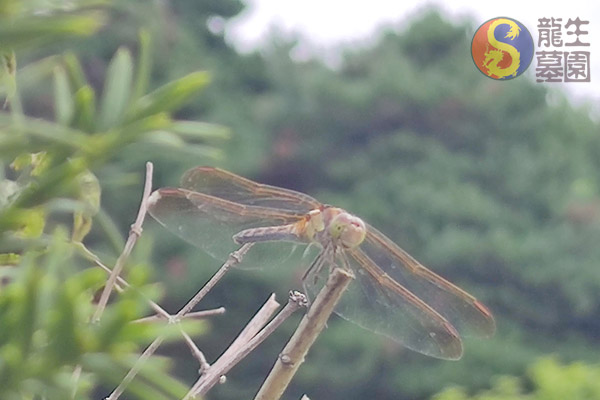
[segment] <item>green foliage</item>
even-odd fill
[[[74,247],[67,242],[64,232],[57,231],[52,237],[46,251],[28,251],[17,266],[0,270],[3,280],[9,280],[0,293],[0,324],[3,328],[0,333],[0,399],[34,398],[41,395],[48,399],[67,399],[78,389],[78,396],[88,396],[106,367],[113,369],[113,381],[124,375],[127,366],[142,343],[146,343],[161,332],[153,325],[130,324],[132,320],[141,317],[147,308],[145,301],[135,290],[126,291],[118,301],[109,306],[103,319],[97,324],[89,324],[89,318],[94,306],[91,300],[96,292],[104,283],[107,274],[98,269],[80,269]],[[164,364],[159,369],[156,363],[148,368],[146,374],[162,377]],[[83,374],[78,380],[73,369],[78,363],[84,366]],[[185,394],[183,387],[179,383],[179,395]],[[152,387],[147,383],[141,387]]]
[[[0,86],[7,98],[8,109],[0,113],[0,155],[2,170],[0,177],[0,348],[0,399],[40,398],[51,399],[92,398],[100,386],[116,387],[138,358],[141,349],[160,334],[168,341],[181,339],[179,324],[131,323],[149,312],[146,298],[158,296],[157,288],[145,284],[149,276],[146,258],[136,257],[137,266],[129,269],[128,277],[133,287],[112,300],[99,323],[90,324],[95,297],[105,282],[107,274],[94,266],[94,260],[115,258],[105,250],[122,251],[123,241],[113,222],[101,208],[101,196],[109,163],[152,148],[165,152],[165,156],[181,153],[199,158],[220,156],[216,144],[229,134],[221,126],[193,121],[177,120],[172,116],[207,85],[208,73],[200,71],[161,85],[151,84],[152,60],[149,53],[153,43],[147,31],[141,30],[137,61],[127,47],[120,47],[110,61],[102,85],[98,85],[75,53],[62,50],[50,56],[35,56],[48,50],[39,46],[70,35],[89,35],[107,22],[112,13],[103,2],[82,0],[58,6],[50,1],[45,9],[35,2],[0,1]],[[148,399],[182,398],[190,387],[169,376],[170,363],[156,355],[148,361],[127,390],[130,397]],[[101,257],[92,254],[80,242],[93,236]],[[189,335],[201,333],[202,324],[183,324]],[[40,116],[34,112],[40,98],[48,102]],[[93,226],[99,216],[105,232]],[[135,172],[142,172],[144,165],[138,162]],[[126,171],[122,169],[112,173],[118,177]],[[131,222],[135,216],[132,212],[127,218]],[[138,200],[142,188],[136,187]]]
[[[432,400],[561,400],[565,399],[576,400],[589,400],[600,399],[600,367],[579,362],[567,365],[563,365],[552,358],[545,358],[538,361],[529,368],[526,381],[518,378],[505,376],[497,378],[492,388],[471,396],[466,393],[464,389],[456,387],[446,389],[432,398]]]
[[[104,90],[101,97],[99,111],[96,110],[96,93],[85,77],[80,63],[73,55],[67,54],[62,62],[54,67],[54,83],[55,123],[22,116],[18,125],[0,131],[0,140],[11,143],[2,153],[3,158],[13,158],[19,155],[42,150],[52,154],[45,173],[38,173],[35,186],[30,185],[23,189],[21,195],[14,199],[10,206],[0,211],[0,227],[7,229],[14,228],[6,217],[19,208],[39,206],[52,196],[78,192],[78,187],[61,187],[57,182],[76,182],[75,177],[115,156],[129,145],[144,142],[172,150],[172,154],[180,151],[189,154],[219,156],[218,151],[203,144],[204,139],[224,138],[223,129],[207,124],[183,124],[186,128],[185,137],[178,135],[183,122],[171,120],[170,114],[205,86],[208,81],[206,72],[196,72],[174,81],[138,98],[132,96],[134,78],[136,88],[149,86],[138,77],[133,77],[132,57],[127,49],[121,49],[116,53],[107,72]],[[150,66],[142,66],[137,71],[148,71]],[[0,119],[8,121],[10,117],[0,115]],[[148,37],[141,51],[148,47]],[[189,137],[193,137],[198,144],[193,144]]]
[[[33,0],[16,1],[12,0],[4,0],[0,6],[0,48],[4,51],[8,49],[15,50],[35,46],[41,46],[69,36],[90,35],[97,31],[102,25],[104,21],[104,15],[101,11],[92,9],[108,2],[96,0],[79,0],[68,5],[62,5],[57,2],[48,1],[41,5],[39,1]]]

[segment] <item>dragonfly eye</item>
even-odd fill
[[[332,237],[340,242],[345,248],[352,248],[358,246],[364,241],[366,234],[366,227],[363,221],[359,218],[345,212],[343,212],[336,216],[331,223],[329,230]]]

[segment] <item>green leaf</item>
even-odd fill
[[[88,139],[87,135],[85,133],[75,129],[70,129],[55,123],[46,121],[42,119],[32,118],[24,118],[21,129],[28,135],[32,135],[35,139],[41,139],[46,142],[61,144],[73,150],[80,149],[86,146]],[[0,124],[7,124],[11,123],[11,119],[10,115],[0,113]]]
[[[50,43],[61,37],[75,35],[89,35],[93,33],[102,26],[104,19],[104,14],[97,12],[91,12],[85,15],[62,15],[40,16],[31,16],[13,21],[16,23],[4,23],[0,24],[0,48],[4,49],[24,47],[34,45],[39,45],[45,43]]]
[[[41,82],[52,76],[57,65],[62,58],[63,57],[56,55],[49,56],[20,67],[18,71],[17,77],[18,86],[21,90],[39,87]]]
[[[92,132],[94,127],[95,105],[95,93],[92,87],[87,85],[79,89],[75,94],[75,112],[73,125],[82,130],[88,132]]]
[[[145,30],[141,30],[139,33],[139,46],[138,61],[136,70],[134,86],[133,87],[132,100],[137,100],[145,94],[149,83],[152,64],[151,55],[151,36],[149,32]]]
[[[14,51],[9,50],[7,51],[3,51],[0,55],[0,88],[4,87],[3,90],[6,95],[6,99],[5,103],[10,101],[16,93],[17,86],[16,81],[16,57]]]
[[[19,212],[21,226],[18,232],[21,237],[30,238],[36,238],[42,235],[46,220],[46,212],[42,208],[38,207],[36,208],[31,208],[20,213]]]
[[[100,207],[101,189],[99,182],[95,175],[88,170],[86,170],[78,175],[77,180],[77,198],[84,204],[84,209],[80,211],[79,210],[74,213],[74,219],[72,239],[75,242],[81,242],[89,232],[92,226],[92,219],[98,212]]]
[[[183,104],[199,91],[204,88],[209,81],[209,76],[207,72],[201,71],[197,71],[174,81],[170,82],[138,100],[129,114],[128,120],[131,121],[159,113],[160,112],[169,112],[177,108]]]
[[[164,130],[169,128],[172,122],[168,115],[165,113],[157,113],[146,117],[135,120],[121,128],[119,132],[121,141],[130,141],[135,139],[138,135],[154,131]]]
[[[69,52],[65,54],[64,59],[66,69],[70,84],[74,91],[76,91],[83,87],[87,85],[87,80],[84,73],[80,62],[75,54]]]
[[[63,125],[68,126],[72,120],[75,108],[74,101],[65,70],[62,67],[58,66],[54,70],[54,92],[55,118],[56,122]]]
[[[0,253],[0,267],[10,266],[14,266],[18,265],[21,259],[20,255],[16,253]]]
[[[224,126],[215,124],[195,121],[174,121],[171,128],[173,132],[192,139],[217,140],[225,140],[230,139],[231,135],[230,129]]]
[[[128,50],[124,48],[120,48],[112,59],[107,71],[100,110],[98,124],[98,130],[103,131],[111,128],[120,123],[127,107],[131,93],[131,88],[133,69],[133,65],[131,56]]]

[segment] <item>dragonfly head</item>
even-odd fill
[[[365,224],[361,219],[346,212],[341,212],[333,218],[329,226],[329,232],[332,237],[340,243],[344,248],[352,248],[359,245],[364,241],[366,234],[366,228]]]

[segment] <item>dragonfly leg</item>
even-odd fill
[[[326,251],[326,249],[322,249],[321,251],[313,261],[311,264],[304,273],[302,277],[302,282],[306,281],[307,277],[312,274],[314,273],[316,276],[320,270],[324,261],[324,254]]]
[[[346,271],[351,273],[353,276],[354,278],[354,273],[351,267],[350,266],[346,252],[342,251],[339,253],[342,265],[342,266]]]

